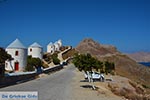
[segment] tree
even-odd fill
[[[105,72],[106,74],[111,73],[114,69],[115,71],[115,64],[112,62],[105,61]]]
[[[0,47],[0,64],[4,64],[7,59],[11,59],[11,55],[7,54],[7,53],[4,49]]]
[[[7,53],[4,49],[0,47],[0,77],[3,77],[4,76],[5,68],[5,61],[7,60],[11,60],[12,59],[11,55],[7,54]]]
[[[104,73],[103,68],[103,62],[102,62],[98,60],[96,60],[96,64],[95,68],[97,72],[99,70],[100,73]]]
[[[77,52],[74,57],[73,62],[75,66],[76,67],[77,67],[79,71],[83,71],[82,70],[86,72],[87,71],[89,70],[87,64],[86,59],[84,54],[82,54],[78,55]]]
[[[78,71],[83,71],[87,72],[88,71],[92,72],[92,71],[94,68],[97,72],[99,69],[100,73],[106,73],[106,74],[110,73],[115,70],[115,66],[114,62],[107,62],[109,61],[102,62],[97,59],[93,57],[89,54],[82,54],[78,55],[80,54],[75,54],[73,61],[74,65],[80,70]]]
[[[96,69],[98,72],[98,69],[102,69],[103,63],[101,62],[97,59],[93,57],[89,54],[79,54],[81,55],[75,54],[73,61],[74,65],[80,70],[78,71],[86,71],[84,72],[88,71],[92,72],[93,69]]]
[[[41,59],[37,58],[33,58],[30,56],[28,56],[27,59],[27,65],[25,69],[27,71],[34,71],[36,67],[37,68],[42,66],[42,62]]]

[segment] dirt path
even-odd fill
[[[90,88],[90,83],[84,81],[84,77],[83,74],[76,69],[74,72],[75,73],[75,77],[74,77],[72,85],[74,86],[72,88],[73,92],[73,96],[74,100],[126,100],[122,97],[120,97],[113,94],[107,87],[105,83],[106,82],[97,82],[93,83],[100,89],[96,90],[92,90],[91,86]]]

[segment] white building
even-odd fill
[[[62,47],[62,41],[60,39],[56,42],[59,44],[59,47]]]
[[[59,51],[60,50],[60,46],[58,42],[57,41],[54,43],[55,49],[55,51]]]
[[[53,54],[55,51],[55,47],[51,41],[47,46],[47,52]]]
[[[38,58],[42,59],[43,57],[43,50],[42,46],[35,42],[36,43],[34,43],[28,47],[28,55],[30,55],[34,58]]]
[[[53,44],[51,41],[47,46],[47,52],[52,54],[56,51],[60,51],[60,47],[62,47],[62,41],[60,40],[57,41]]]
[[[11,55],[13,59],[14,60],[9,61],[5,61],[5,70],[14,71],[23,71],[27,64],[27,48],[17,39],[11,43],[6,49],[7,53]]]

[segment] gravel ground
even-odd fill
[[[73,90],[74,95],[73,93],[74,100],[126,100],[122,97],[120,97],[113,94],[107,87],[107,83],[105,82],[94,82],[94,85],[99,89],[95,90],[92,90],[91,85],[89,82],[84,81],[84,77],[83,73],[79,72],[76,68],[75,71],[75,76],[73,80],[73,84],[72,84],[74,92]]]

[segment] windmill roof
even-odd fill
[[[57,40],[54,44],[55,45],[57,45],[58,44]]]
[[[47,45],[53,45],[53,43],[51,42]]]
[[[14,40],[11,44],[9,44],[7,48],[19,48],[26,49],[26,47],[21,43],[19,39]]]
[[[30,47],[37,47],[42,48],[42,46],[40,45],[36,42],[29,46]]]

